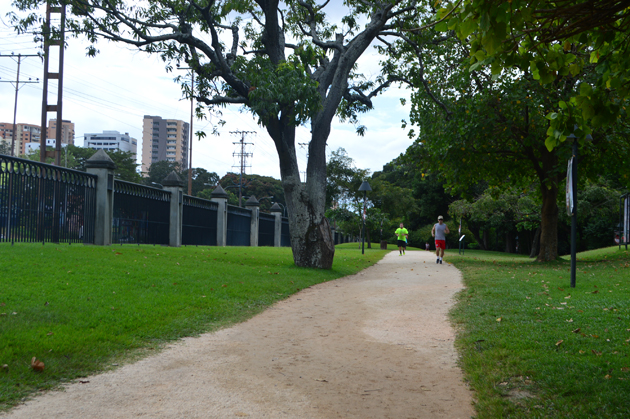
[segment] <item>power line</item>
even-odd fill
[[[238,152],[233,153],[233,156],[236,156],[240,158],[240,166],[239,191],[239,207],[242,207],[242,179],[243,175],[246,165],[246,159],[249,157],[253,157],[253,153],[245,153],[245,145],[253,145],[253,143],[245,143],[245,135],[250,134],[255,134],[255,131],[239,131],[230,131],[230,134],[241,135],[241,139],[237,142],[233,142],[234,145],[240,144],[240,153]]]
[[[18,94],[20,87],[20,69],[21,61],[22,57],[33,57],[38,55],[27,55],[17,54],[17,76],[15,81],[4,81],[0,80],[0,82],[8,82],[14,84],[15,88],[15,99],[13,121],[11,148],[11,156],[15,156],[15,146],[17,130],[16,125],[16,121],[18,98]],[[7,57],[15,59],[15,55],[4,55],[0,54],[1,59]],[[29,81],[23,81],[22,84],[29,83],[38,83],[39,79],[36,81],[31,81],[29,78]]]

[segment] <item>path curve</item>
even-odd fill
[[[13,419],[61,418],[65,419],[188,418],[292,418],[309,419],[350,418],[406,419],[411,418],[470,418],[473,414],[472,395],[463,381],[453,344],[454,332],[447,320],[447,312],[452,307],[454,294],[462,288],[461,275],[455,267],[447,264],[437,265],[433,253],[416,251],[401,257],[393,251],[376,265],[354,275],[308,288],[275,305],[250,320],[227,329],[180,341],[158,354],[110,372],[83,379],[90,382],[69,384],[64,390],[46,393],[0,416]]]

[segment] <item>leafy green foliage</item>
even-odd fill
[[[136,163],[136,157],[134,153],[117,150],[109,151],[106,153],[114,162],[116,166],[114,173],[117,179],[141,184],[142,178],[138,171],[139,164]],[[63,166],[75,170],[86,171],[85,162],[97,152],[97,149],[79,147],[72,145],[67,145],[62,151],[61,162]],[[26,157],[31,160],[40,161],[40,150],[35,150]],[[52,164],[54,159],[48,158],[47,163]]]
[[[272,177],[253,174],[247,174],[242,179],[242,193],[243,197],[242,201],[243,207],[245,202],[251,196],[255,196],[259,202],[261,211],[268,212],[273,204],[277,202],[282,205],[286,206],[282,185],[281,181]],[[238,205],[238,187],[241,180],[240,175],[235,173],[228,173],[220,179],[220,183],[229,196],[228,201],[231,205]]]
[[[519,1],[501,3],[487,0],[471,1],[445,4],[438,12],[438,17],[448,17],[448,30],[454,30],[460,39],[469,41],[471,70],[490,65],[493,74],[498,75],[505,69],[519,68],[523,71],[529,70],[540,83],[554,89],[553,84],[564,79],[579,78],[579,89],[572,91],[569,98],[553,102],[555,109],[547,113],[550,123],[546,136],[546,144],[549,150],[559,146],[573,133],[582,144],[593,131],[616,125],[619,120],[626,120],[630,89],[630,55],[628,51],[630,13],[624,1],[596,1],[576,4],[568,1],[552,2],[541,0]],[[587,80],[580,77],[587,71],[595,76]]]
[[[150,165],[149,169],[144,178],[144,183],[148,186],[159,187],[164,179],[173,171],[177,173],[181,180],[185,180],[182,176],[182,171],[181,166],[179,162],[172,162],[165,160],[155,162]]]

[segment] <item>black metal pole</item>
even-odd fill
[[[361,215],[363,221],[362,236],[362,254],[364,254],[365,236],[365,211],[366,195],[366,191],[364,191],[363,211],[363,212]]]
[[[578,150],[577,141],[574,140],[572,153],[573,155],[573,161],[571,167],[571,191],[573,198],[573,202],[571,222],[571,275],[570,284],[571,288],[575,288],[576,284],[576,251],[577,229],[577,170]]]

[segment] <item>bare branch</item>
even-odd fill
[[[209,98],[200,96],[196,96],[195,99],[208,105],[231,104],[245,104],[249,103],[248,99],[244,97],[239,97],[231,98],[233,97],[216,96]]]

